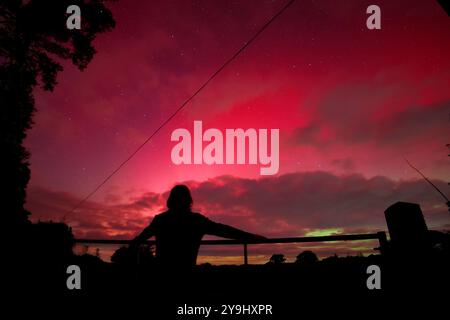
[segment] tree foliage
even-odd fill
[[[285,262],[286,260],[286,259],[283,254],[273,254],[270,259],[269,262],[269,264],[280,264]]]
[[[69,60],[81,70],[85,69],[96,53],[93,42],[97,34],[111,30],[116,25],[111,12],[101,0],[27,0],[2,0],[0,5],[0,140],[3,156],[1,162],[2,207],[5,211],[7,222],[16,223],[27,221],[28,214],[24,208],[26,193],[26,187],[30,178],[29,161],[29,154],[23,145],[27,130],[31,128],[33,115],[36,109],[33,94],[33,90],[37,85],[48,91],[52,91],[57,83],[57,73],[63,70],[62,61]],[[67,6],[76,4],[81,8],[81,29],[67,30],[66,23],[68,16],[66,12]]]

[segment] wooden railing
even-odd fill
[[[377,249],[382,251],[386,244],[386,233],[382,231],[382,232],[362,234],[353,234],[335,235],[323,236],[301,237],[277,238],[273,238],[255,241],[244,242],[239,240],[202,240],[200,245],[243,245],[243,250],[244,264],[248,265],[248,245],[255,244],[291,243],[320,242],[343,241],[370,240],[378,240],[380,245]],[[101,239],[75,239],[75,243],[92,244],[100,244],[123,245],[130,244],[131,240]],[[155,244],[155,240],[149,240],[144,243],[151,245]]]

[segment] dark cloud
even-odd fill
[[[355,165],[354,161],[350,158],[341,158],[339,159],[333,159],[331,162],[332,165],[342,169],[346,171],[352,171],[355,169]]]
[[[304,228],[339,228],[352,229],[359,228],[374,229],[385,228],[383,212],[390,205],[397,201],[407,201],[420,203],[425,211],[432,220],[435,218],[440,221],[446,217],[446,209],[441,200],[426,183],[420,180],[414,181],[394,181],[382,176],[366,178],[358,174],[339,176],[325,172],[290,173],[277,177],[257,180],[233,178],[228,176],[216,178],[200,184],[193,190],[200,207],[227,221],[237,221],[236,217],[242,217],[239,222],[259,232],[300,234]],[[445,182],[435,181],[444,191],[446,187]],[[441,205],[440,209],[434,206]]]
[[[450,113],[450,101],[446,101],[446,102],[435,104],[431,106],[415,106],[402,111],[396,114],[392,117],[386,120],[380,131],[379,136],[384,141],[413,141],[419,137],[427,137],[440,139],[447,138],[450,133],[449,119]],[[384,128],[391,128],[385,131]]]
[[[398,201],[406,201],[420,203],[429,226],[441,227],[448,223],[448,211],[439,197],[423,180],[397,181],[381,176],[369,178],[356,174],[339,176],[326,172],[313,172],[295,173],[260,179],[247,179],[230,176],[221,176],[201,182],[186,182],[191,188],[195,203],[194,208],[215,220],[269,236],[300,236],[309,230],[326,229],[339,229],[346,232],[359,232],[386,229],[383,212],[390,205]],[[89,201],[74,213],[67,215],[67,210],[80,200],[67,193],[53,191],[42,188],[34,187],[29,190],[29,208],[34,219],[61,220],[65,215],[67,221],[72,225],[77,236],[82,237],[89,235],[99,237],[130,238],[147,224],[153,215],[163,210],[168,191],[161,194],[147,192],[131,198],[129,202],[108,204]],[[442,181],[434,181],[443,191],[448,186]]]
[[[295,141],[300,144],[322,146],[334,143],[358,144],[367,143],[386,146],[420,143],[425,139],[437,139],[441,140],[450,133],[449,118],[450,101],[441,102],[428,105],[419,104],[416,91],[421,89],[411,86],[374,83],[363,83],[357,84],[353,83],[336,87],[318,101],[315,105],[313,120],[306,126],[296,129],[294,136]]]
[[[77,237],[112,238],[129,238],[133,236],[149,222],[152,211],[161,209],[156,199],[159,199],[159,195],[147,192],[143,194],[138,198],[132,198],[128,202],[117,204],[115,202],[109,203],[103,203],[92,201],[86,201],[80,208],[73,212],[70,211],[81,199],[68,193],[55,191],[40,187],[33,187],[28,190],[28,202],[27,207],[32,213],[31,219],[36,220],[42,220],[63,221],[71,225]]]

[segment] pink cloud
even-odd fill
[[[300,236],[311,229],[341,228],[348,231],[361,229],[368,230],[386,230],[383,212],[390,205],[397,201],[420,202],[429,226],[441,227],[446,223],[447,210],[439,196],[422,180],[395,181],[382,176],[367,178],[357,174],[344,175],[340,176],[325,172],[314,172],[285,174],[280,176],[260,179],[248,179],[229,176],[221,176],[201,182],[185,181],[191,188],[194,199],[194,208],[215,220],[269,236]],[[135,234],[147,224],[153,215],[164,210],[168,191],[163,193],[145,192],[126,197],[119,197],[123,201],[114,203],[88,201],[77,211],[68,215],[67,210],[77,203],[80,199],[67,193],[52,191],[44,188],[34,187],[29,190],[28,207],[35,219],[46,219],[61,220],[65,215],[68,222],[73,225],[77,237],[92,231],[102,237],[117,237],[121,235],[129,237]],[[436,179],[435,183],[444,190],[446,183]]]

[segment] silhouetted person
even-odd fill
[[[156,256],[159,263],[165,266],[171,266],[185,268],[189,268],[196,265],[196,260],[202,237],[206,234],[212,235],[244,241],[248,241],[265,239],[264,237],[252,234],[235,228],[230,226],[214,222],[202,215],[191,211],[193,201],[188,187],[184,185],[177,185],[171,191],[167,203],[168,211],[162,213],[155,216],[149,226],[147,227],[133,240],[132,245],[136,245],[153,236],[156,236]]]

